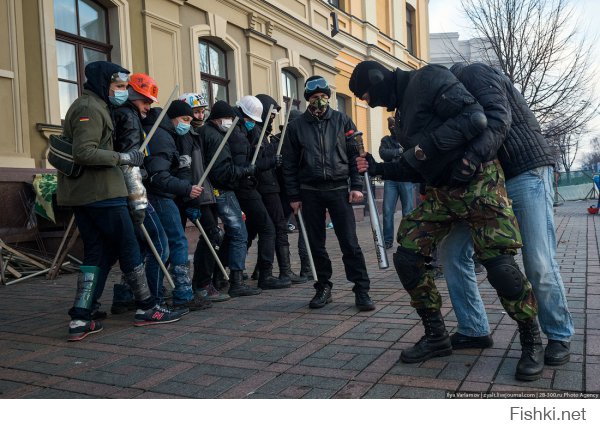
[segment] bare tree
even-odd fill
[[[570,173],[571,168],[574,163],[578,153],[580,145],[581,136],[576,133],[569,133],[571,134],[555,135],[546,138],[548,142],[555,150],[555,153],[558,169],[566,172],[568,177]]]
[[[585,168],[589,168],[594,171],[596,171],[597,167],[600,162],[600,137],[595,137],[590,141],[591,150],[584,156],[582,160],[582,164]]]
[[[593,91],[593,80],[596,74],[591,65],[592,42],[578,33],[578,26],[569,0],[461,0],[461,4],[477,36],[485,40],[485,52],[479,53],[490,64],[499,66],[521,92],[539,121],[545,136],[563,148],[579,143],[579,136],[566,137],[574,133],[581,135],[589,122],[598,110],[599,105]],[[565,166],[573,164],[566,161],[571,155],[565,154]]]

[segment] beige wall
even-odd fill
[[[348,88],[349,77],[355,65],[364,59],[375,59],[391,67],[414,68],[421,67],[428,56],[427,0],[345,0],[343,12],[322,0],[115,0],[97,0],[109,9],[111,44],[114,45],[112,59],[134,72],[150,73],[159,83],[159,101],[164,103],[176,83],[180,93],[199,90],[201,79],[198,55],[198,37],[208,38],[227,51],[230,103],[249,93],[268,93],[282,104],[281,69],[290,69],[298,78],[301,87],[307,77],[317,73],[328,79],[335,95],[337,91],[350,97],[351,114],[358,127],[366,133],[366,142],[376,155],[380,139],[386,133],[385,120],[387,113],[377,109],[370,109],[362,102],[353,97]],[[0,50],[0,96],[8,108],[0,116],[0,166],[46,167],[47,136],[60,131],[53,9],[53,0],[0,0],[0,45],[9,48]],[[415,58],[406,52],[405,5],[407,1],[416,8],[417,14],[417,52]],[[337,12],[341,31],[334,39],[330,37],[331,11]],[[300,98],[305,106],[300,87]]]

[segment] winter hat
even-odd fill
[[[147,100],[151,101],[149,98],[141,94],[134,89],[130,86],[128,88],[129,97],[128,95],[128,101],[143,100]]]
[[[235,118],[236,114],[232,107],[223,100],[219,100],[212,106],[208,120],[215,120],[223,118]]]
[[[304,98],[308,101],[311,96],[317,93],[321,93],[326,94],[329,98],[331,95],[331,90],[326,80],[322,76],[316,75],[308,78],[305,83],[304,94]]]
[[[375,61],[363,61],[356,66],[352,73],[349,83],[349,89],[353,92],[356,97],[361,98],[373,86],[385,80],[391,81],[393,78],[393,72],[387,69],[386,67]]]
[[[185,102],[180,100],[173,100],[167,111],[167,116],[171,119],[182,116],[188,116],[193,117],[193,111],[191,107]]]

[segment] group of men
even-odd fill
[[[233,106],[217,100],[204,118],[209,102],[200,94],[189,93],[172,102],[165,113],[150,105],[157,101],[158,87],[149,75],[133,74],[112,63],[100,61],[88,64],[84,94],[73,103],[65,119],[65,136],[72,139],[74,161],[85,167],[80,177],[69,177],[59,172],[58,204],[71,206],[84,243],[84,255],[69,327],[69,339],[75,341],[102,330],[99,302],[110,267],[118,260],[123,278],[115,286],[111,311],[117,313],[135,309],[134,326],[174,322],[190,311],[204,309],[229,298],[259,294],[263,289],[283,289],[309,280],[309,247],[316,275],[310,308],[322,308],[332,301],[332,264],[325,247],[327,211],[340,246],[346,277],[352,283],[356,307],[361,311],[375,310],[364,256],[358,241],[352,203],[362,201],[363,172],[392,181],[427,184],[424,201],[412,211],[407,202],[396,238],[399,246],[393,257],[397,273],[425,327],[425,335],[415,346],[402,351],[402,362],[419,362],[466,347],[491,347],[492,340],[473,270],[473,250],[487,270],[489,283],[495,288],[508,315],[518,323],[523,352],[515,375],[523,381],[540,378],[544,363],[555,366],[569,360],[569,339],[574,332],[556,262],[550,178],[553,162],[535,119],[514,87],[498,71],[479,64],[449,70],[432,64],[416,71],[389,70],[374,61],[364,61],[355,68],[350,81],[350,91],[373,107],[382,106],[397,113],[389,125],[394,138],[380,150],[385,163],[377,163],[369,153],[357,157],[352,136],[357,130],[350,117],[330,107],[331,88],[323,76],[308,77],[304,89],[306,112],[291,111],[284,139],[273,133],[273,122],[281,107],[269,94],[245,95]],[[451,298],[460,325],[450,338],[441,315],[441,301],[429,263],[437,246],[443,262]],[[287,228],[290,213],[303,216],[308,244],[299,239],[301,275],[292,273]],[[199,226],[208,239],[200,238],[194,253],[194,269],[191,278],[185,226],[188,220]],[[257,238],[257,260],[253,275],[258,287],[247,284],[245,274],[247,249]],[[172,307],[165,305],[162,266],[167,266],[173,282]],[[543,214],[533,215],[528,189],[539,186]],[[385,247],[391,247],[395,197],[387,212]],[[524,267],[534,289],[513,259],[521,245],[520,225],[524,240]],[[549,341],[544,353],[537,322],[539,301],[539,319]],[[152,127],[156,128],[144,152],[139,149]],[[229,282],[225,281],[219,265],[229,267]],[[272,275],[276,257],[280,275]],[[210,164],[206,182],[198,183]],[[153,246],[161,261],[153,257]]]

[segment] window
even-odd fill
[[[291,99],[293,108],[300,110],[300,105],[298,80],[294,74],[287,70],[282,70],[281,74],[283,98],[285,104],[289,105]]]
[[[407,41],[406,46],[408,51],[411,55],[415,55],[415,9],[408,5],[406,7],[406,14],[407,36]]]
[[[230,82],[227,77],[227,60],[225,51],[221,49],[214,44],[208,41],[200,39],[199,44],[200,65],[201,77],[201,93],[208,95],[209,103],[211,107],[216,101],[221,100],[229,103],[228,86]]]
[[[329,0],[329,3],[333,6],[339,9],[343,9],[344,4],[343,0]]]
[[[347,114],[345,115],[351,116],[349,110],[350,105],[349,107],[348,97],[345,96],[340,94],[336,94],[337,110],[342,113]]]
[[[91,62],[101,60],[110,60],[110,52],[112,47],[109,43],[108,30],[108,18],[106,9],[92,0],[54,0],[54,9],[59,95],[61,118],[64,118],[69,107],[76,98],[81,94],[85,79],[84,70],[86,65]]]

